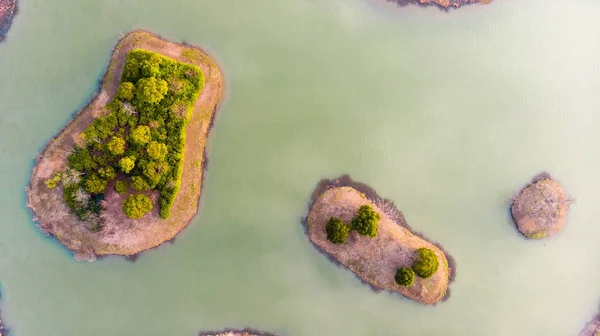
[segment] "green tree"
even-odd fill
[[[135,87],[133,83],[129,82],[124,82],[119,86],[117,94],[117,98],[123,100],[129,100],[133,99],[135,91]]]
[[[92,174],[92,175],[85,179],[85,190],[90,193],[93,194],[103,194],[105,191],[107,186],[107,182],[99,177],[98,175],[94,174]]]
[[[168,83],[162,79],[158,79],[154,77],[148,78],[143,78],[138,81],[137,86],[136,94],[138,98],[143,102],[154,104],[159,103],[167,92],[168,90]]]
[[[129,217],[133,219],[137,219],[141,218],[153,208],[152,201],[147,196],[140,194],[132,194],[125,199],[122,204],[122,208],[124,213]]]
[[[331,242],[335,244],[340,244],[344,243],[348,236],[350,231],[350,227],[341,220],[335,217],[331,217],[326,225],[327,239]]]
[[[103,179],[107,181],[111,181],[116,178],[116,173],[113,167],[109,166],[107,166],[99,169],[98,172],[99,176],[103,178]]]
[[[131,185],[133,189],[139,191],[143,191],[151,189],[151,187],[144,177],[140,176],[133,176],[131,180]]]
[[[124,153],[125,149],[125,140],[119,137],[114,136],[107,144],[107,148],[111,154],[115,155],[121,155]]]
[[[59,185],[60,185],[62,174],[59,172],[55,172],[52,178],[45,181],[44,182],[47,187],[47,188],[51,189],[55,188]]]
[[[81,147],[76,147],[72,154],[69,155],[68,159],[69,167],[77,171],[81,172],[93,169],[97,167],[97,165],[94,161],[88,149]]]
[[[155,185],[159,183],[161,179],[169,170],[169,166],[166,162],[160,161],[161,162],[154,161],[150,161],[146,166],[144,170],[144,174],[148,179],[151,185]]]
[[[146,77],[158,77],[160,74],[160,66],[162,63],[162,58],[157,55],[153,54],[146,60],[142,61],[141,66],[141,71],[143,76]]]
[[[416,253],[417,253],[417,258],[413,263],[412,268],[416,275],[424,279],[431,277],[439,268],[439,262],[437,257],[434,252],[430,249],[426,248],[419,248]]]
[[[168,148],[167,147],[164,143],[160,143],[156,141],[152,141],[148,144],[147,151],[148,153],[151,158],[157,160],[164,160],[168,152]]]
[[[359,208],[357,215],[353,218],[351,223],[352,229],[357,231],[359,234],[371,237],[377,236],[378,232],[378,223],[380,219],[380,215],[369,205],[364,205]]]
[[[126,181],[120,180],[122,181],[117,181],[115,184],[115,190],[120,194],[126,194],[128,190],[128,185],[127,181]]]
[[[415,272],[410,268],[403,267],[399,269],[398,269],[395,275],[395,279],[396,283],[402,286],[408,287],[414,284],[415,280]]]
[[[151,139],[151,132],[149,127],[145,125],[140,125],[133,129],[133,130],[130,135],[130,139],[134,144],[139,145],[144,145],[148,143]]]
[[[135,162],[136,158],[133,156],[126,156],[128,157],[124,157],[119,160],[119,168],[125,173],[129,173],[135,166]]]

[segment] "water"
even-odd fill
[[[497,0],[491,6],[471,6],[447,13],[431,8],[396,8],[378,0],[264,0],[246,4],[235,0],[126,1],[23,0],[6,41],[0,44],[0,271],[3,296],[2,314],[16,336],[194,335],[199,331],[247,326],[288,336],[342,335],[347,336],[482,336],[574,336],[597,311],[600,298],[599,208],[600,124],[600,2],[593,0]],[[38,232],[23,204],[34,156],[92,96],[120,33],[143,27],[170,39],[200,44],[214,56],[226,74],[227,93],[210,140],[210,163],[199,215],[175,242],[144,254],[135,264],[114,257],[92,263],[76,262],[60,244]],[[347,271],[333,265],[310,245],[300,224],[313,188],[320,179],[347,173],[396,203],[412,227],[443,245],[457,259],[458,269],[450,300],[435,307],[425,307],[386,292],[375,294]],[[510,222],[506,204],[515,191],[543,169],[553,174],[576,200],[563,232],[551,239],[537,242],[522,239]]]

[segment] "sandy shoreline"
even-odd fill
[[[355,182],[346,175],[334,180],[323,179],[312,194],[307,217],[302,220],[308,236],[313,245],[332,262],[350,269],[364,283],[369,285],[374,291],[389,290],[424,304],[434,304],[449,297],[449,284],[454,278],[456,269],[454,259],[437,244],[432,243],[410,230],[403,215],[391,201],[379,197],[374,190],[367,185]],[[330,200],[345,204],[338,205],[344,210],[338,215],[347,221],[354,212],[349,210],[356,210],[363,203],[371,203],[381,215],[380,226],[380,234],[375,238],[371,239],[358,236],[355,232],[351,234],[346,243],[339,245],[331,244],[326,240],[324,226],[330,215],[329,210],[324,210]],[[403,287],[396,284],[393,276],[398,266],[406,266],[413,252],[418,247],[427,247],[434,250],[440,261],[440,268],[431,279],[417,279],[415,285],[408,287]],[[357,255],[347,256],[353,253],[361,254],[360,259],[373,257],[368,266],[362,265],[357,260]],[[373,252],[363,253],[354,251],[376,251],[382,249],[388,249],[376,256],[369,256]],[[345,193],[342,195],[335,195],[331,193]],[[344,212],[351,212],[347,216]],[[393,267],[386,263],[392,263]]]
[[[275,334],[267,333],[252,329],[246,328],[248,329],[228,329],[221,331],[216,331],[202,332],[197,336],[276,336]]]
[[[494,0],[386,0],[386,1],[394,3],[400,6],[406,6],[411,4],[415,5],[424,6],[436,6],[443,9],[456,8],[468,5],[475,4],[489,4]]]
[[[199,48],[185,44],[178,44],[170,42],[144,31],[136,31],[124,36],[115,47],[99,92],[67,125],[60,133],[47,144],[43,152],[38,156],[31,178],[28,193],[28,206],[34,211],[34,218],[41,230],[53,235],[64,245],[75,253],[76,257],[89,260],[101,255],[121,255],[130,256],[172,240],[191,220],[197,212],[204,173],[206,166],[206,140],[214,119],[223,90],[223,82],[221,73],[218,67],[210,57]],[[181,188],[175,200],[171,217],[165,221],[158,216],[158,206],[141,220],[134,221],[124,216],[118,219],[117,228],[94,233],[84,228],[66,206],[62,194],[62,188],[48,189],[43,182],[55,172],[66,169],[68,153],[78,139],[78,135],[98,116],[102,114],[104,105],[112,99],[116,93],[127,52],[137,48],[153,51],[178,61],[198,65],[203,72],[205,84],[194,106],[193,116],[186,129],[186,141]],[[119,194],[108,191],[106,197],[110,204],[118,203]],[[106,190],[112,190],[111,184]]]

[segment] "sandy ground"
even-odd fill
[[[445,253],[435,245],[413,234],[390,217],[389,211],[385,211],[365,197],[365,195],[350,187],[334,187],[326,190],[313,204],[308,215],[308,235],[313,244],[335,260],[348,268],[363,280],[375,288],[393,291],[424,304],[433,304],[443,299],[447,292],[450,275],[450,271]],[[357,232],[352,232],[345,243],[337,245],[332,243],[327,240],[325,227],[330,217],[337,217],[349,223],[360,207],[369,203],[381,216],[378,235],[374,238],[360,236]],[[415,284],[409,287],[400,286],[395,283],[394,276],[399,267],[411,267],[417,248],[426,247],[435,251],[441,265],[437,272],[431,277],[427,279],[415,278]]]
[[[39,156],[30,181],[28,196],[28,206],[33,210],[40,229],[55,236],[79,258],[90,259],[102,255],[133,255],[173,239],[189,222],[197,212],[203,173],[205,166],[205,145],[208,132],[223,90],[222,75],[216,64],[199,48],[169,42],[144,31],[135,31],[123,37],[115,48],[100,91],[92,101],[80,111],[59,135],[50,142]],[[121,209],[121,200],[125,197],[114,192],[112,183],[108,185],[105,205],[108,210],[103,212],[105,228],[97,233],[92,233],[73,215],[64,202],[62,188],[48,189],[43,182],[50,178],[55,171],[63,171],[67,166],[67,158],[74,145],[79,139],[79,134],[89,126],[95,117],[102,115],[106,112],[104,107],[116,93],[127,53],[131,50],[139,48],[152,51],[174,59],[199,66],[203,71],[205,84],[194,106],[193,116],[186,129],[186,143],[181,187],[171,211],[170,219],[164,220],[158,216],[157,194],[147,193],[154,200],[154,209],[142,219],[133,220],[123,215]]]

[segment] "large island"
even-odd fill
[[[28,203],[41,229],[57,238],[79,258],[90,259],[104,255],[121,255],[130,256],[159,245],[174,238],[192,218],[197,211],[205,161],[205,143],[223,90],[222,75],[216,64],[201,49],[188,45],[171,43],[144,31],[137,31],[124,36],[115,48],[100,91],[55,138],[51,140],[37,159],[30,181]]]
[[[411,232],[408,228],[403,216],[390,201],[384,200],[366,186],[353,182],[347,176],[336,180],[323,180],[313,195],[314,201],[310,208],[306,221],[309,238],[314,245],[333,259],[348,268],[364,281],[377,290],[390,290],[401,294],[406,297],[424,304],[435,304],[447,295],[449,282],[453,276],[446,253],[438,246]]]

